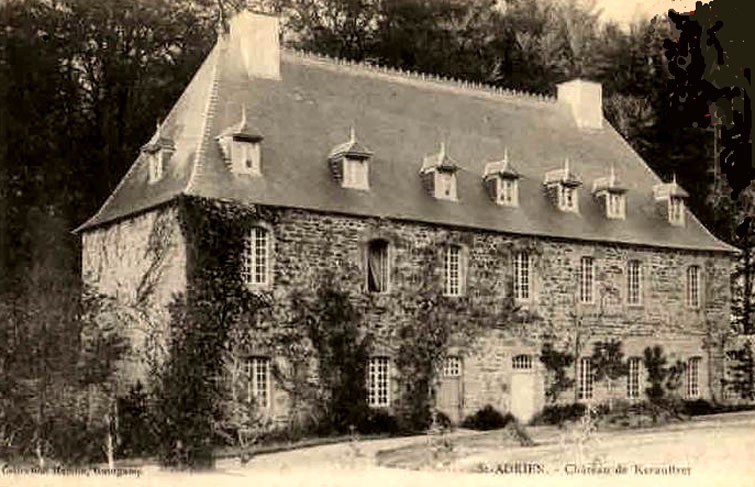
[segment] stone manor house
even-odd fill
[[[562,401],[590,401],[605,398],[605,386],[593,379],[590,344],[610,337],[621,339],[630,374],[616,388],[616,397],[639,401],[644,395],[643,349],[660,343],[670,360],[687,364],[680,391],[687,398],[722,398],[724,367],[722,337],[730,321],[730,273],[735,249],[715,238],[685,206],[686,192],[674,181],[661,180],[603,117],[600,84],[578,79],[559,84],[556,98],[512,92],[486,86],[332,59],[280,48],[278,19],[246,12],[234,18],[167,117],[99,212],[82,226],[84,279],[96,288],[125,301],[134,300],[149,269],[150,230],[158,219],[175,231],[153,284],[153,307],[164,314],[173,294],[184,290],[192,257],[178,221],[177,198],[188,195],[266,208],[276,219],[260,219],[246,229],[242,274],[250,288],[268,290],[277,301],[308,282],[304,277],[349,262],[362,274],[342,284],[364,299],[364,316],[377,326],[390,328],[397,298],[423,279],[437,279],[448,298],[463,303],[487,296],[487,303],[508,297],[539,319],[510,328],[494,322],[475,350],[452,349],[441,372],[438,407],[456,421],[488,404],[526,420],[545,405],[545,371],[539,359],[544,335],[573,344],[578,332],[583,342],[571,373],[576,375],[575,390],[563,393]],[[368,399],[371,407],[391,409],[396,400],[395,342],[378,343],[368,365]],[[287,398],[270,374],[272,356],[259,349],[245,359],[251,391],[276,418],[286,414]],[[435,255],[432,273],[419,268],[418,253]]]

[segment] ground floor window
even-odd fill
[[[388,357],[372,357],[369,362],[368,379],[368,404],[373,407],[384,407],[389,405],[389,377],[390,363]]]
[[[639,398],[641,390],[641,367],[642,363],[640,358],[636,357],[631,357],[628,362],[627,389],[627,397],[632,398]]]
[[[698,397],[700,393],[699,383],[700,384],[699,378],[701,359],[700,357],[693,357],[688,360],[687,369],[686,385],[687,387],[687,397],[692,398]]]
[[[444,377],[460,377],[462,374],[462,365],[461,358],[457,356],[449,356],[444,359],[443,374]]]
[[[588,357],[582,357],[579,362],[578,372],[577,393],[578,399],[582,400],[591,399],[593,396],[593,380],[591,359]]]
[[[264,408],[269,407],[271,386],[270,385],[270,359],[266,357],[248,357],[245,362],[245,372],[247,379],[247,395],[249,401],[255,401],[258,406]]]
[[[533,368],[533,364],[532,355],[522,354],[521,355],[517,355],[512,358],[512,369],[517,370],[530,370]]]

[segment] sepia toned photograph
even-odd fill
[[[623,485],[753,485],[755,478],[755,203],[751,95],[751,10],[745,0],[180,0],[0,0],[0,485],[161,485],[382,486]]]

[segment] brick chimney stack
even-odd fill
[[[241,60],[249,77],[280,79],[280,34],[278,17],[252,13],[248,11],[243,11],[230,20],[230,38],[231,46],[241,54]]]

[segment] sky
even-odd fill
[[[695,0],[596,0],[596,7],[603,10],[603,16],[606,20],[610,19],[624,25],[641,18],[649,18],[656,14],[666,14],[670,8],[680,12],[694,10],[695,4]]]

